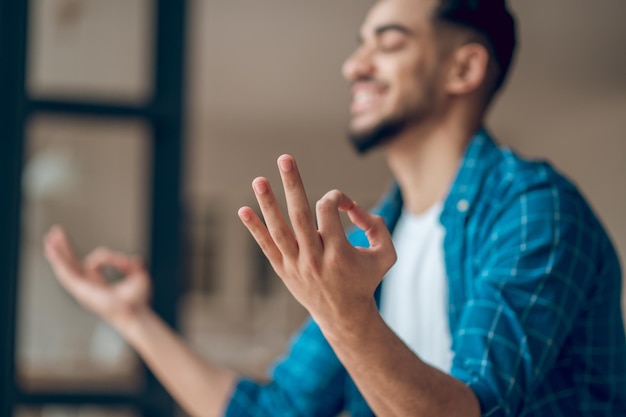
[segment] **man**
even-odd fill
[[[515,46],[514,23],[503,1],[381,0],[374,5],[361,28],[360,46],[344,65],[343,73],[353,87],[351,138],[359,151],[382,147],[397,183],[371,215],[340,191],[330,191],[318,203],[313,217],[294,159],[286,154],[277,159],[288,207],[289,222],[280,211],[269,182],[261,176],[252,182],[265,221],[246,206],[238,211],[241,218],[293,295],[312,314],[284,358],[274,369],[269,382],[260,384],[206,363],[193,354],[149,308],[149,278],[138,260],[102,248],[78,263],[63,232],[55,227],[45,239],[45,251],[61,283],[84,305],[113,324],[138,352],[176,399],[191,415],[332,416],[346,409],[354,416],[565,416],[626,415],[626,341],[620,308],[621,276],[618,260],[609,239],[576,188],[545,164],[523,161],[508,150],[498,148],[482,125],[490,101],[505,80]],[[98,272],[106,264],[125,272],[126,279],[111,288]],[[356,228],[345,237],[338,212],[345,211]]]

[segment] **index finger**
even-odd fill
[[[49,261],[61,271],[63,271],[63,275],[80,275],[82,272],[82,267],[72,247],[66,234],[63,229],[55,225],[46,235],[44,238],[44,246],[45,254]]]
[[[109,266],[117,269],[124,273],[128,273],[135,270],[140,266],[137,262],[132,260],[129,256],[119,252],[115,252],[105,247],[99,247],[86,256],[84,263],[85,268],[89,271],[94,272],[98,271],[105,266]]]
[[[80,284],[84,272],[82,267],[74,254],[65,234],[62,229],[55,227],[44,237],[44,250],[46,257],[50,264],[56,277],[61,284],[68,289]]]
[[[340,211],[348,211],[352,209],[356,203],[344,193],[338,190],[331,190],[324,195],[317,203],[316,208],[320,231],[324,244],[335,244],[339,245],[347,243],[343,226],[340,217]]]
[[[321,243],[310,206],[299,171],[294,158],[289,155],[281,155],[277,161],[285,193],[287,204],[289,217],[300,248],[306,250],[313,252],[321,250]]]
[[[375,249],[383,247],[393,246],[391,235],[382,217],[368,212],[356,204],[353,205],[353,206],[346,210],[351,222],[361,229],[365,231],[367,237],[370,244],[370,249]]]

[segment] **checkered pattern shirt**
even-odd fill
[[[508,149],[497,147],[484,129],[471,140],[439,219],[447,232],[444,241],[445,264],[449,283],[449,320],[454,356],[450,374],[468,385],[478,397],[483,417],[540,416],[563,417],[586,416],[626,416],[626,341],[620,305],[621,277],[619,263],[612,244],[588,205],[573,185],[545,163],[522,160]],[[309,320],[293,339],[288,352],[273,368],[270,382],[265,384],[243,379],[237,383],[226,411],[226,416],[333,416],[347,409],[353,417],[374,415],[314,322]],[[396,185],[376,209],[392,231],[402,206],[400,193]],[[367,240],[361,231],[355,230],[348,235],[354,246],[367,246]]]

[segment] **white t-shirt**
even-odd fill
[[[393,232],[393,240],[398,256],[396,264],[389,271],[383,281],[381,297],[381,315],[388,325],[421,360],[447,373],[450,373],[452,356],[448,314],[448,283],[444,264],[443,241],[445,231],[439,220],[443,204],[438,203],[425,213],[418,216],[403,211]]]

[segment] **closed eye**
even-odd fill
[[[402,33],[394,31],[387,31],[379,35],[378,40],[378,47],[381,51],[386,52],[391,52],[396,51],[400,49],[405,46],[407,39],[406,35]]]

